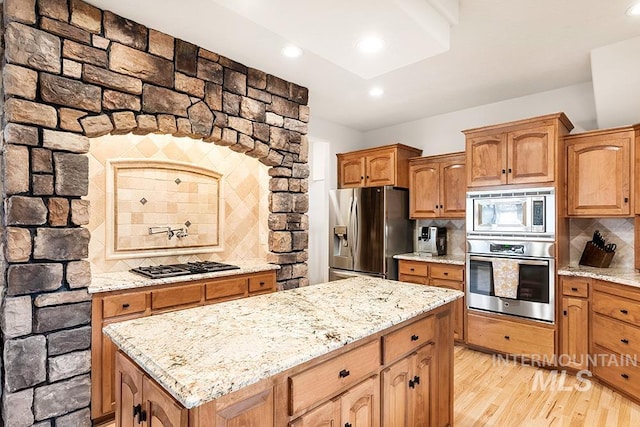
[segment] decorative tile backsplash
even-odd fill
[[[610,267],[624,268],[634,268],[634,222],[633,218],[600,218],[596,219],[570,219],[570,264],[577,265],[584,249],[586,242],[592,240],[593,234],[595,230],[599,230],[607,243],[615,243],[617,246],[616,252],[612,260]]]
[[[219,261],[264,258],[268,248],[268,168],[259,162],[243,154],[209,143],[162,135],[140,136],[130,134],[108,136],[92,139],[89,154],[89,193],[87,198],[91,201],[91,215],[88,227],[91,232],[89,253],[93,273],[127,270],[142,265],[166,264],[205,260]],[[149,235],[149,227],[165,227],[187,231],[188,236],[177,238],[177,230],[170,241],[167,232]],[[117,173],[113,173],[113,165],[136,166],[132,168],[121,167]],[[184,247],[206,252],[185,254]],[[114,187],[111,175],[120,181]],[[117,208],[108,204],[111,196]],[[112,250],[110,255],[106,248],[117,248],[121,251]],[[218,199],[218,211],[212,207]],[[214,223],[219,225],[218,231],[214,231]],[[215,184],[214,175],[220,178]]]
[[[431,226],[447,227],[447,255],[453,255],[464,256],[466,251],[466,238],[465,219],[454,219],[450,220],[442,219],[433,220],[429,219],[415,220],[414,237],[414,245],[422,227]]]
[[[168,249],[179,250],[183,253],[201,251],[223,250],[220,239],[220,183],[222,176],[214,171],[184,163],[168,161],[132,159],[134,160],[112,160],[107,162],[107,187],[107,235],[113,234],[113,244],[109,243],[107,258],[127,255],[132,258],[147,254],[151,255],[159,249]]]

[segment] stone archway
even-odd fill
[[[281,289],[307,285],[308,207],[308,155],[307,124],[309,116],[307,89],[144,26],[77,0],[4,0],[4,23],[5,61],[3,71],[4,146],[2,167],[5,226],[3,237],[4,248],[3,359],[3,418],[6,425],[24,425],[58,418],[71,425],[83,425],[89,418],[90,379],[88,374],[90,305],[86,290],[91,278],[88,260],[87,201],[81,198],[87,195],[89,138],[112,133],[158,133],[202,139],[250,156],[269,166],[269,262],[281,265],[277,280]],[[56,369],[66,363],[65,374]]]

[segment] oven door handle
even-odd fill
[[[539,260],[529,260],[518,258],[517,261],[520,264],[524,265],[545,266],[549,266],[549,261]],[[470,256],[469,259],[471,261],[482,261],[491,262],[495,260],[502,259],[513,259],[513,257],[506,257],[502,258],[490,257],[474,256]]]

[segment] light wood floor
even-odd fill
[[[542,372],[545,381],[552,372],[512,362],[496,366],[491,355],[458,346],[455,349],[454,371],[455,375],[454,427],[461,427],[581,427],[585,426],[602,427],[631,427],[640,426],[640,406],[593,380],[589,391],[576,391],[573,386],[577,384],[576,378],[568,374],[563,385],[572,391],[555,390],[532,391],[536,372]],[[109,423],[100,427],[114,427],[116,423]]]
[[[553,372],[512,362],[507,363],[503,366],[494,366],[493,356],[461,347],[456,347],[454,366],[455,377],[454,384],[455,395],[454,414],[454,427],[507,426],[530,427],[563,426],[580,427],[585,426],[610,427],[640,426],[640,406],[595,381],[591,382],[591,388],[587,391],[575,391],[574,385],[580,385],[574,376],[567,375],[564,384],[570,391],[555,390],[533,391],[534,377],[542,370],[545,381]]]

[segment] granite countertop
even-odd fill
[[[278,270],[280,267],[274,264],[270,264],[263,261],[225,261],[225,263],[235,265],[240,267],[240,269],[229,270],[217,272],[179,276],[157,279],[148,278],[138,274],[127,271],[97,274],[93,274],[91,284],[88,289],[90,294],[105,292],[147,287],[151,286],[222,277],[266,271]]]
[[[464,296],[460,291],[365,277],[355,277],[347,279],[254,297],[184,310],[108,325],[103,330],[117,346],[187,408],[195,407],[279,373],[436,308]]]
[[[465,255],[454,255],[432,256],[426,254],[426,253],[413,252],[407,253],[395,255],[393,258],[397,259],[428,262],[449,264],[460,265],[465,265]]]
[[[558,275],[568,276],[587,277],[635,287],[640,287],[640,274],[637,270],[629,268],[601,268],[578,265],[571,265],[569,266],[565,266],[558,269]]]

